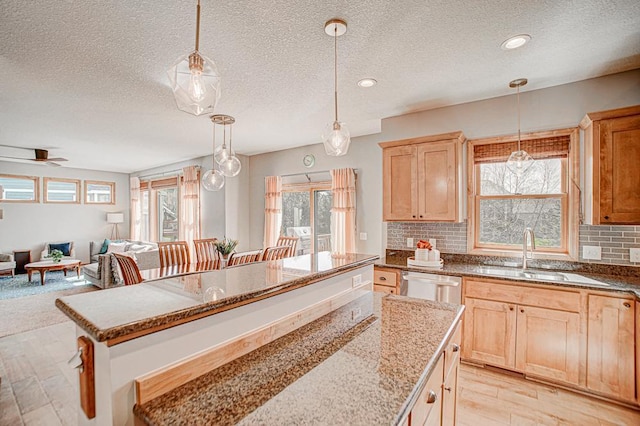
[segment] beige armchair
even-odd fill
[[[0,275],[8,275],[15,276],[15,269],[16,265],[13,254],[6,254],[0,253]]]
[[[62,244],[69,243],[70,245],[69,250],[69,254],[68,256],[64,256],[63,259],[75,259],[75,250],[73,241],[65,241],[61,242],[57,242],[45,243],[44,248],[44,249],[41,253],[40,260],[47,260],[46,256],[50,255],[49,254],[51,244]]]

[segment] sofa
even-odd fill
[[[121,240],[107,243],[107,252],[101,254],[105,241],[90,241],[90,264],[83,266],[83,270],[84,278],[99,288],[105,289],[121,285],[123,282],[118,270],[117,262],[111,253],[116,252],[134,254],[139,270],[151,269],[160,267],[160,259],[157,244],[150,242],[127,240]]]
[[[69,251],[68,255],[64,255],[62,259],[66,260],[67,259],[75,259],[75,253],[74,243],[71,241],[65,241],[61,242],[51,242],[45,243],[43,251],[41,252],[40,261],[47,260],[47,257],[50,253],[50,245],[54,244],[58,245],[63,244],[69,244]]]
[[[0,275],[8,275],[15,276],[15,271],[16,263],[13,254],[8,254],[0,253]]]

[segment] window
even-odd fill
[[[141,237],[143,240],[163,242],[177,241],[179,237],[179,200],[178,177],[173,177],[141,182],[140,189],[140,198],[142,215],[141,222]]]
[[[578,133],[576,128],[556,131],[532,133],[522,137],[522,149],[528,152],[536,161],[523,176],[518,177],[506,168],[506,161],[511,152],[517,149],[517,138],[493,138],[469,142],[469,176],[470,194],[468,206],[469,210],[468,244],[470,253],[514,254],[522,251],[524,229],[528,227],[534,230],[537,253],[543,253],[551,257],[575,257],[577,253],[578,199],[577,179]]]
[[[110,182],[94,181],[84,180],[84,187],[85,192],[84,196],[85,204],[115,204],[115,182]]]
[[[300,237],[297,247],[297,255],[331,250],[331,209],[333,199],[330,182],[317,182],[306,184],[284,184],[282,190],[282,226],[281,235]]]
[[[37,203],[40,201],[39,196],[39,178],[35,177],[14,175],[0,175],[0,201],[5,202],[33,202]]]
[[[57,178],[52,178],[44,177],[44,192],[45,196],[44,203],[80,203],[80,180]]]

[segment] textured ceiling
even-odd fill
[[[337,16],[348,21],[349,31],[338,40],[340,119],[348,124],[354,136],[379,131],[380,119],[404,113],[509,94],[508,81],[522,76],[529,79],[528,91],[640,67],[640,1],[634,0],[437,1],[296,1],[202,0],[201,52],[215,60],[222,77],[222,97],[215,111],[235,116],[234,141],[235,150],[246,155],[317,143],[325,124],[332,120],[333,42],[323,31],[324,21]],[[0,145],[49,148],[51,156],[69,158],[68,167],[130,172],[210,154],[212,126],[207,117],[192,117],[176,108],[165,71],[181,55],[193,49],[196,1],[3,0],[0,24]],[[502,51],[499,45],[510,36],[528,32],[533,40],[520,50]],[[380,84],[370,89],[359,88],[355,82],[364,77],[375,77]]]

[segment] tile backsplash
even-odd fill
[[[630,263],[629,248],[640,248],[640,226],[620,226],[616,225],[606,226],[581,225],[579,229],[579,250],[580,262],[640,266],[640,263]],[[435,238],[437,242],[437,248],[444,253],[466,253],[467,245],[467,223],[422,223],[400,222],[387,222],[387,249],[407,250],[407,238],[422,239]],[[582,255],[584,246],[601,246],[602,260],[583,260]]]

